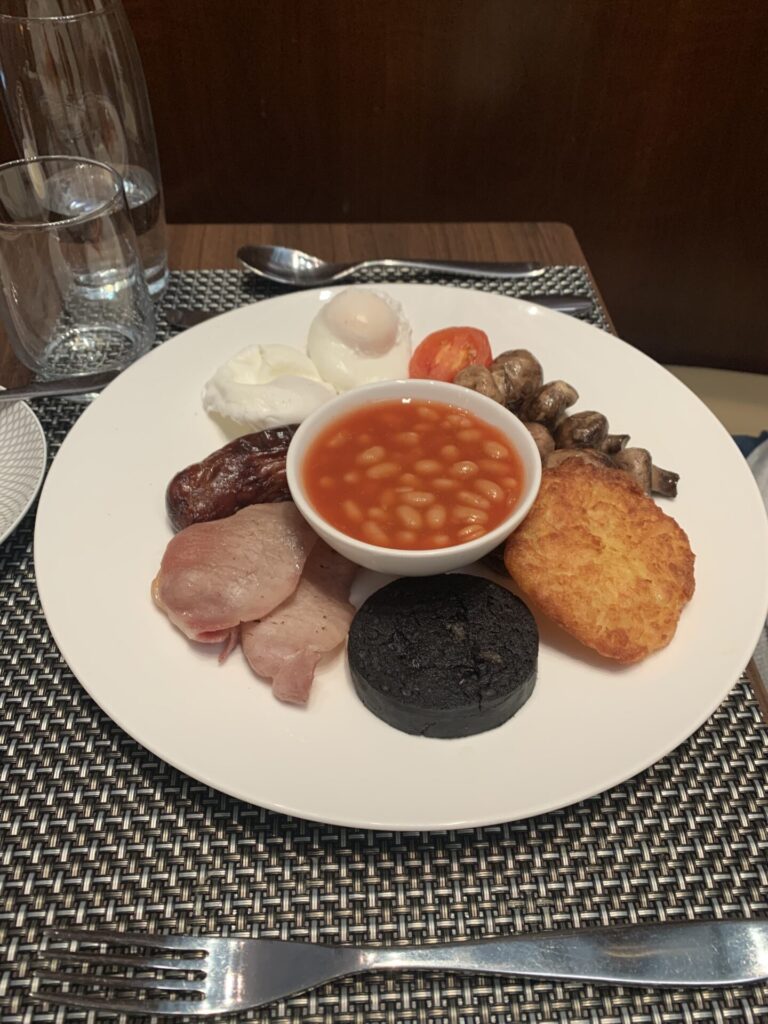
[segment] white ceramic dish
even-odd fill
[[[342,394],[318,409],[299,427],[290,445],[287,461],[287,479],[292,496],[303,516],[329,545],[356,564],[377,572],[398,575],[430,575],[458,569],[481,559],[499,544],[520,524],[535,500],[541,482],[541,459],[532,436],[519,420],[504,407],[480,394],[452,384],[430,380],[407,380],[370,384]],[[480,538],[447,548],[431,550],[406,550],[382,547],[360,541],[331,526],[316,510],[307,497],[302,480],[302,466],[308,450],[319,434],[336,419],[367,404],[406,397],[435,401],[464,408],[498,429],[511,441],[523,464],[524,484],[517,507],[496,527]]]
[[[36,414],[23,401],[0,407],[0,544],[11,535],[30,507],[40,487],[45,473],[47,450],[45,435]]]
[[[639,664],[622,670],[594,656],[542,621],[538,687],[524,708],[501,728],[466,739],[438,740],[400,734],[369,713],[356,697],[340,652],[319,671],[308,709],[280,705],[235,652],[221,668],[213,651],[190,645],[151,603],[149,587],[171,533],[164,510],[164,488],[173,474],[226,441],[201,405],[200,390],[217,366],[246,345],[266,340],[301,346],[309,321],[334,290],[307,291],[248,306],[195,327],[154,350],[123,372],[85,412],[63,443],[43,488],[37,519],[34,553],[41,599],[54,637],[75,675],[108,715],[145,746],[189,775],[239,798],[298,816],[359,827],[395,829],[445,829],[511,820],[561,807],[616,785],[665,755],[705,721],[731,688],[753,652],[768,606],[768,530],[761,497],[749,468],[725,429],[686,387],[644,355],[594,327],[537,306],[467,289],[395,284],[386,288],[403,305],[417,340],[442,325],[471,324],[486,330],[496,351],[527,346],[540,357],[547,377],[568,379],[582,395],[575,409],[601,409],[614,428],[651,450],[658,465],[681,472],[679,497],[662,505],[686,528],[696,555],[697,590],[669,647]],[[356,603],[389,578],[361,571],[352,593]]]

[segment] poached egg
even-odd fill
[[[313,361],[304,353],[287,345],[250,345],[218,368],[203,390],[203,405],[206,410],[255,430],[301,422],[312,412],[334,396],[335,390],[328,384],[323,382]]]
[[[399,304],[390,297],[362,287],[351,287],[340,292],[324,304],[309,327],[307,350],[321,377],[341,392],[356,386],[376,381],[407,377],[411,345],[411,330]]]

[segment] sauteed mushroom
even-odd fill
[[[651,455],[646,449],[638,448],[628,448],[612,457],[617,467],[629,473],[642,488],[646,494],[656,493],[668,497],[675,497],[677,493],[677,483],[679,479],[679,474],[663,469],[652,464]]]
[[[555,450],[555,441],[549,430],[542,424],[523,421],[524,425],[531,434],[538,448],[542,461],[551,453]]]
[[[610,455],[617,453],[624,449],[628,443],[630,436],[626,434],[608,434],[601,443],[597,446],[600,451]]]
[[[577,401],[579,396],[577,391],[565,381],[557,380],[543,385],[527,402],[524,409],[525,417],[528,421],[541,423],[550,428],[554,427],[562,417],[566,409]]]
[[[677,484],[680,478],[679,474],[673,471],[665,470],[653,465],[651,472],[651,489],[653,493],[668,497],[676,497],[677,493]]]
[[[613,455],[614,466],[628,473],[633,480],[641,487],[645,494],[651,495],[652,463],[650,454],[646,449],[638,448],[627,448]]]
[[[593,465],[615,468],[611,457],[591,448],[567,448],[557,450],[549,454],[544,461],[544,468],[554,468],[571,459],[577,459]]]
[[[470,365],[458,373],[454,379],[454,383],[484,395],[499,403],[504,404],[504,394],[491,372],[483,366]]]
[[[608,421],[603,414],[593,411],[583,411],[566,417],[560,421],[554,433],[554,437],[557,448],[591,448],[598,449],[607,436],[608,432]]]
[[[503,352],[492,361],[489,368],[494,369],[509,363],[515,366],[514,375],[527,382],[528,392],[531,393],[543,384],[543,369],[540,362],[528,349],[516,349]]]
[[[565,411],[579,399],[578,391],[565,381],[557,380],[544,384],[541,364],[532,353],[523,348],[505,352],[496,357],[487,369],[477,366],[467,367],[454,378],[454,382],[486,395],[516,413],[534,438],[544,466],[548,468],[574,457],[580,457],[593,464],[611,467],[629,474],[647,494],[653,493],[669,497],[676,497],[679,474],[654,466],[649,452],[645,449],[628,446],[629,434],[610,434],[608,420],[602,413],[590,410],[567,415]]]
[[[506,351],[494,359],[489,368],[504,396],[503,403],[513,411],[517,409],[541,387],[543,382],[543,371],[540,363],[527,349]]]

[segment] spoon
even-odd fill
[[[382,268],[393,270],[404,268],[426,270],[473,277],[522,278],[540,275],[543,271],[541,264],[536,262],[499,263],[495,262],[469,262],[403,259],[374,259],[351,263],[328,262],[297,249],[279,246],[257,245],[245,245],[238,250],[237,255],[242,265],[256,275],[278,283],[295,287],[317,287],[337,282],[363,269]]]

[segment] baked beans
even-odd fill
[[[310,502],[331,525],[351,536],[378,546],[417,549],[445,547],[472,540],[495,528],[518,502],[522,487],[523,465],[511,442],[498,430],[466,410],[435,402],[416,400],[377,402],[341,417],[322,432],[311,445],[302,467],[304,483]]]

